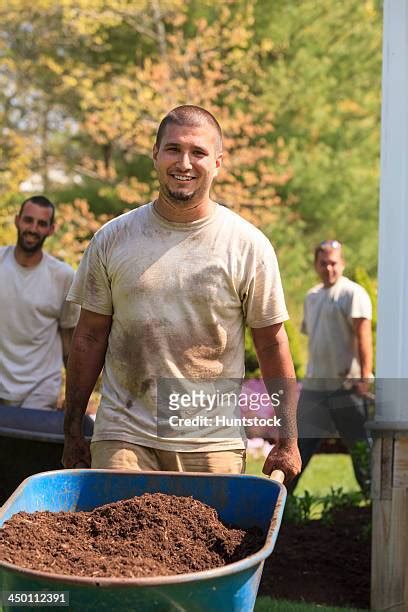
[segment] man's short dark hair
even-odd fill
[[[49,199],[44,196],[40,195],[36,195],[28,198],[22,202],[19,213],[19,217],[22,214],[24,207],[27,203],[32,203],[44,207],[51,208],[52,212],[50,220],[50,224],[54,224],[55,214],[55,206]]]
[[[327,253],[333,250],[339,249],[342,256],[342,243],[337,240],[324,240],[315,247],[314,254],[314,260],[316,264],[318,257],[320,253]]]
[[[217,153],[222,153],[222,131],[218,122],[210,112],[201,107],[192,105],[182,105],[171,110],[162,120],[159,126],[156,137],[156,147],[159,148],[165,130],[168,125],[173,124],[181,126],[200,127],[204,124],[212,126],[215,130],[217,135],[216,144]]]

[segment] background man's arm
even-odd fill
[[[297,426],[296,422],[297,392],[296,378],[287,335],[283,323],[261,328],[252,328],[252,334],[257,355],[264,382],[269,394],[274,393],[282,389],[283,393],[280,407],[275,408],[278,417],[282,417],[282,426],[280,432],[280,438],[276,443],[266,459],[263,469],[264,474],[269,474],[276,469],[282,470],[285,474],[285,483],[291,480],[301,471],[301,461],[297,443]]]
[[[357,340],[358,351],[361,368],[361,380],[354,385],[354,388],[357,394],[362,396],[367,395],[372,374],[373,360],[372,335],[371,320],[364,318],[353,318],[353,332]]]
[[[66,370],[70,348],[73,334],[75,327],[70,328],[59,328],[60,338],[61,336],[63,363]],[[65,399],[61,392],[56,405],[56,410],[65,410]]]
[[[82,433],[82,423],[89,399],[103,366],[111,327],[112,317],[81,309],[81,315],[73,336],[69,355],[67,371],[65,419],[64,424],[65,442],[62,463],[67,468],[73,468],[79,464],[90,467],[91,462],[89,446]]]
[[[67,368],[68,358],[70,350],[73,334],[75,328],[60,328],[60,332],[62,344],[63,357],[63,361],[65,368]]]

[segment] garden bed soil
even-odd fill
[[[260,549],[265,541],[259,528],[240,530],[223,525],[218,518],[216,510],[190,497],[179,497],[157,493],[145,495],[101,506],[90,512],[43,512],[31,513],[21,512],[13,516],[0,531],[0,559],[16,565],[50,573],[94,577],[118,577],[135,578],[149,576],[160,576],[194,572],[220,567],[239,560]]]
[[[364,608],[369,608],[370,585],[371,511],[369,507],[352,506],[333,511],[333,523],[328,525],[320,520],[312,520],[300,525],[289,524],[284,522],[281,527],[274,553],[266,560],[260,586],[259,595],[267,595],[273,598],[307,602],[324,605]]]

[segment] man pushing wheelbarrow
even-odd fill
[[[247,324],[251,329],[262,375],[269,393],[280,396],[279,405],[275,408],[280,435],[265,462],[263,470],[267,475],[277,469],[284,471],[287,483],[299,473],[301,464],[296,435],[296,381],[284,323],[288,317],[275,253],[267,238],[255,227],[210,197],[211,186],[222,165],[222,135],[220,125],[209,112],[197,106],[181,106],[168,113],[160,124],[153,150],[153,158],[160,186],[157,199],[110,221],[96,233],[85,252],[67,300],[81,305],[81,316],[73,338],[67,371],[64,466],[143,471],[164,470],[189,472],[242,473],[245,469],[245,447],[239,415],[239,387],[244,375],[244,331]],[[101,398],[90,448],[82,433],[82,421],[90,395],[103,367]]]

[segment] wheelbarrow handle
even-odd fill
[[[275,480],[283,484],[285,477],[285,475],[283,471],[277,469],[277,470],[272,471],[272,472],[269,478]]]

